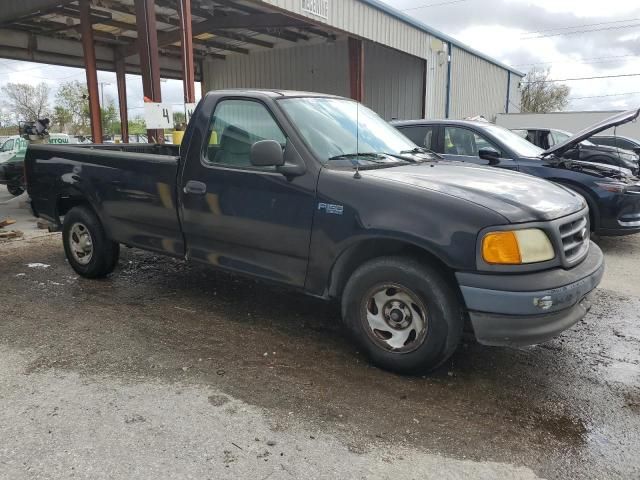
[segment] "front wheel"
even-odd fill
[[[436,268],[407,257],[388,257],[369,261],[357,269],[346,284],[342,300],[342,314],[344,323],[352,335],[365,351],[373,363],[382,368],[401,373],[418,373],[433,370],[442,364],[453,354],[461,339],[463,324],[463,310],[458,296],[445,277]]]
[[[25,190],[20,186],[16,185],[7,185],[7,189],[10,194],[14,196],[18,196],[24,193]]]
[[[84,206],[79,206],[71,209],[64,217],[63,230],[63,243],[66,256],[72,268],[80,275],[87,278],[98,278],[106,276],[114,270],[119,257],[119,244],[108,238],[100,221],[92,210]]]

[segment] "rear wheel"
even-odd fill
[[[373,363],[382,368],[402,373],[417,373],[436,369],[452,355],[459,343],[462,334],[463,320],[463,311],[457,295],[445,277],[433,267],[405,257],[390,257],[371,260],[356,270],[346,285],[342,301],[343,320],[352,335],[365,351]]]
[[[92,210],[84,206],[79,206],[71,209],[64,217],[63,230],[63,243],[67,259],[74,270],[83,277],[90,278],[104,277],[113,271],[118,261],[119,255],[119,244],[108,238],[98,218]]]
[[[25,190],[20,186],[18,185],[7,185],[7,189],[10,194],[14,196],[18,196],[22,194]]]

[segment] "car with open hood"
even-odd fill
[[[564,154],[591,136],[608,129],[637,119],[640,110],[632,110],[612,117],[578,133],[546,150],[539,148],[513,132],[502,127],[486,122],[455,120],[421,120],[397,121],[392,124],[414,142],[440,155],[445,159],[455,160],[521,172],[554,182],[582,195],[589,205],[591,230],[601,235],[622,235],[640,232],[640,180],[629,169],[617,166],[565,158]]]
[[[605,135],[601,134],[590,137],[589,139],[593,144],[604,146],[616,148],[616,149],[630,151],[640,156],[640,140],[635,139],[627,136],[615,135]]]
[[[564,150],[561,156],[566,159],[575,160],[612,165],[631,170],[632,173],[637,175],[639,168],[639,157],[635,152],[628,150],[605,145],[598,145],[589,139],[585,139],[578,143],[574,143],[571,148]],[[571,138],[573,134],[564,130],[541,128],[526,128],[524,129],[512,129],[513,132],[521,136],[530,142],[545,150],[549,150],[555,146],[560,144]]]

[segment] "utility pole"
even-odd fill
[[[104,82],[99,82],[100,88],[100,93],[101,97],[100,102],[101,108],[103,109],[105,108],[104,97],[104,85],[112,85],[112,83],[110,82],[106,82],[102,81]]]

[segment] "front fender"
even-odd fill
[[[476,246],[478,231],[493,225],[503,225],[509,222],[503,216],[487,208],[466,200],[436,191],[409,187],[395,182],[382,182],[372,177],[355,179],[350,172],[323,171],[319,184],[318,207],[315,211],[312,231],[306,287],[312,293],[323,296],[328,292],[332,273],[338,259],[352,248],[363,243],[380,246],[380,251],[372,252],[378,256],[400,245],[415,248],[435,258],[452,270],[474,270],[476,266]]]

